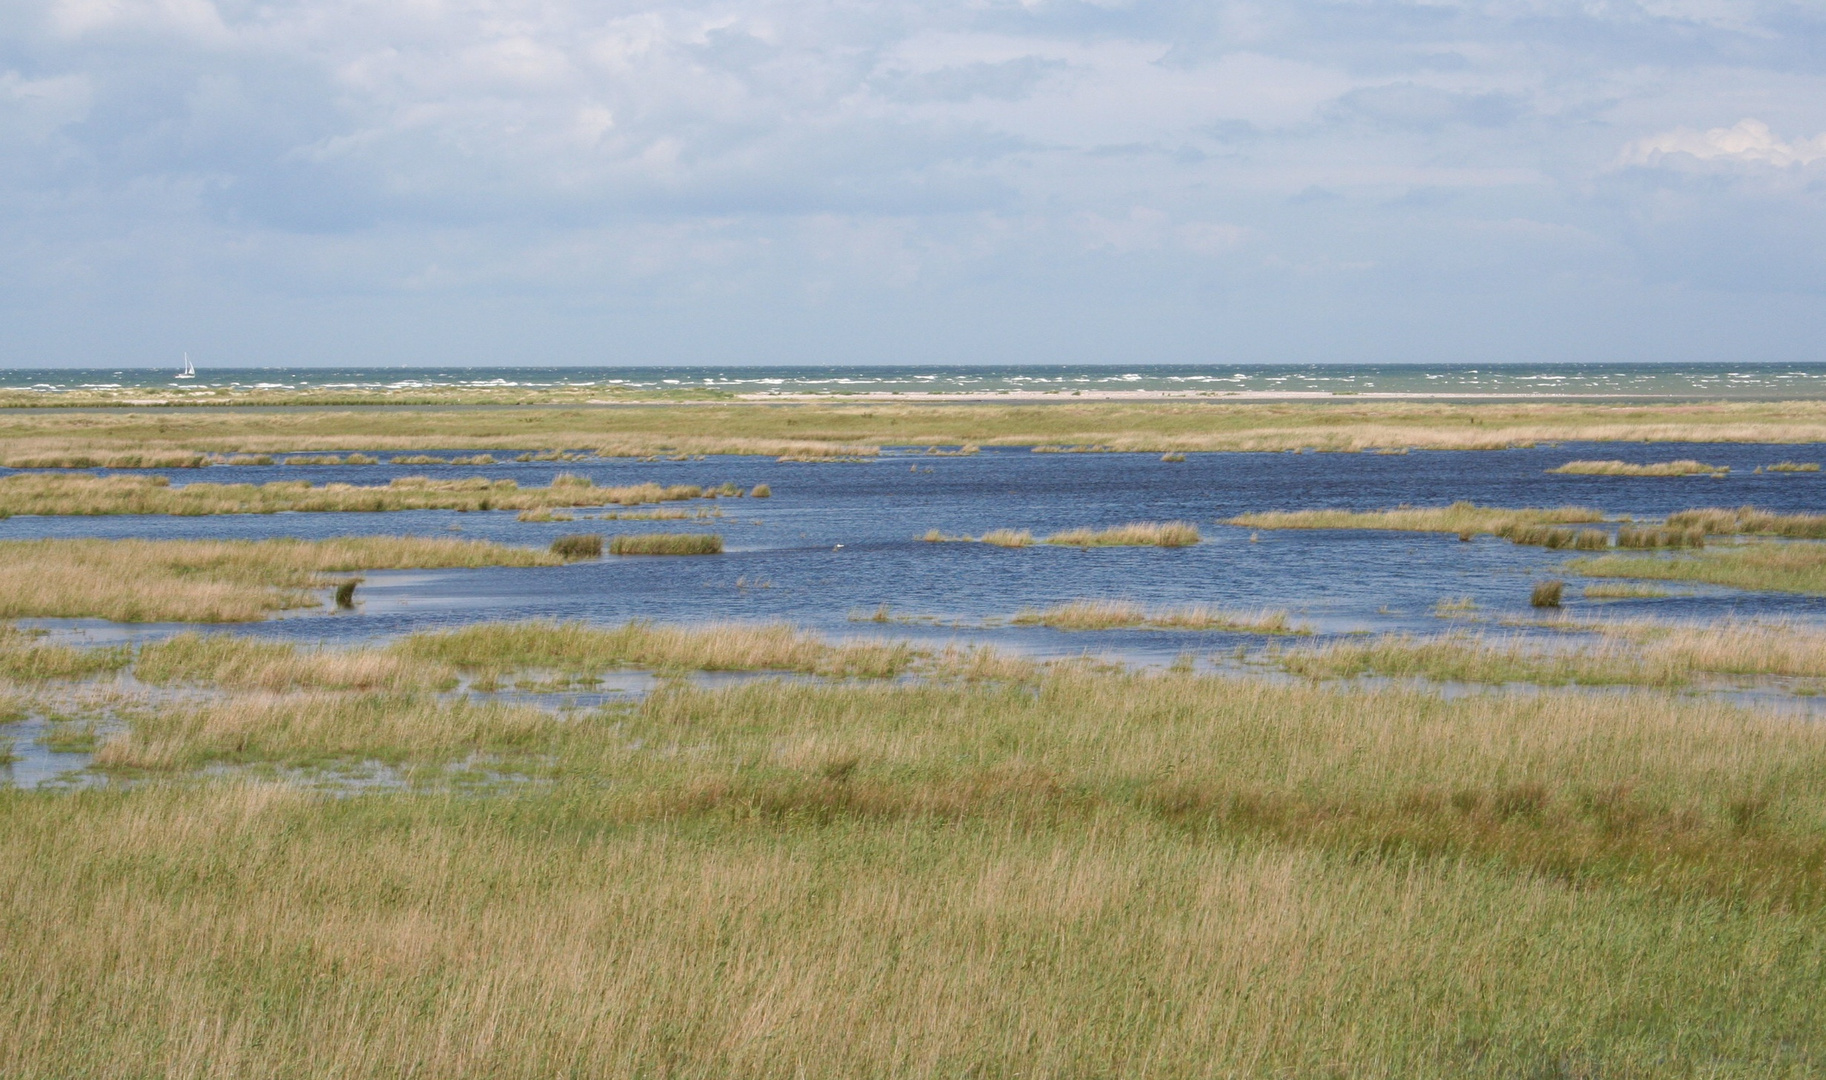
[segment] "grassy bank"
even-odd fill
[[[0,619],[35,617],[64,618],[94,617],[124,622],[233,622],[260,619],[279,609],[318,606],[313,590],[328,584],[322,575],[388,569],[555,565],[562,560],[546,552],[467,540],[402,537],[362,537],[328,540],[172,541],[69,539],[0,542]]]
[[[1826,539],[1826,515],[1796,514],[1784,515],[1748,506],[1735,509],[1721,508],[1705,508],[1685,511],[1670,515],[1667,520],[1669,528],[1696,529],[1708,534],[1729,535],[1765,535],[1812,539]]]
[[[1064,665],[1034,685],[819,686],[767,681],[714,691],[671,685],[634,707],[568,718],[397,694],[264,696],[143,718],[102,753],[111,766],[150,775],[203,763],[306,762],[341,755],[391,763],[476,762],[542,779],[483,798],[404,792],[329,799],[282,786],[183,784],[65,795],[0,792],[0,893],[19,932],[0,936],[0,1074],[28,1076],[999,1076],[1796,1076],[1826,1068],[1817,989],[1826,978],[1826,732],[1815,725],[1649,693],[1617,700],[1565,695],[1460,698],[1186,676],[1101,673]]]
[[[18,514],[67,515],[149,514],[186,515],[294,512],[369,512],[432,509],[473,511],[643,505],[705,497],[704,489],[690,485],[661,486],[653,483],[599,487],[584,477],[561,475],[547,488],[520,488],[513,480],[472,479],[440,481],[419,477],[396,478],[386,485],[366,486],[332,483],[316,486],[307,481],[279,481],[256,485],[196,483],[174,486],[163,476],[24,473],[0,478],[0,517]]]
[[[1746,589],[1816,594],[1826,594],[1826,544],[1801,541],[1785,543],[1747,543],[1735,546],[1713,547],[1690,554],[1666,557],[1613,554],[1572,560],[1566,567],[1573,572],[1589,576],[1696,582]]]
[[[1102,530],[1082,528],[1063,531],[1049,535],[1042,542],[1050,545],[1084,547],[1135,546],[1179,547],[1196,545],[1202,540],[1196,525],[1185,522],[1135,522]],[[1011,534],[1005,529],[986,535],[985,542],[998,543],[1004,546],[1026,546],[1018,541],[1021,534]],[[1001,537],[997,540],[988,540],[991,535]]]
[[[1826,442],[1826,402],[1718,403],[1640,406],[1562,403],[1469,405],[1411,402],[1264,403],[1163,401],[1061,403],[934,405],[888,402],[841,404],[712,403],[606,407],[449,410],[301,408],[266,412],[223,410],[16,410],[0,416],[0,461],[158,453],[281,453],[362,449],[372,451],[522,450],[554,447],[587,448],[611,454],[748,453],[775,456],[848,455],[882,445],[1085,446],[1150,453],[1231,450],[1358,450],[1384,448],[1490,449],[1560,440],[1617,441]]]
[[[1480,506],[1463,500],[1446,507],[1402,507],[1390,510],[1360,512],[1337,510],[1260,512],[1244,514],[1227,520],[1227,524],[1260,529],[1365,529],[1442,532],[1468,534],[1497,534],[1535,526],[1600,522],[1605,515],[1595,508],[1575,506],[1510,509]]]

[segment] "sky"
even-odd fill
[[[201,365],[1800,361],[1826,358],[1826,4],[1725,0],[1275,0],[921,0],[673,0],[8,0],[0,5],[0,367],[169,366],[183,350]]]

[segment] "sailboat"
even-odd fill
[[[184,355],[182,371],[174,377],[180,379],[191,379],[195,377],[195,369],[189,360],[187,352]]]

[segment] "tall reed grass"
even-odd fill
[[[603,550],[603,537],[599,534],[570,534],[555,538],[550,547],[552,553],[567,560],[575,560],[601,557]]]
[[[114,672],[126,666],[131,660],[131,651],[123,647],[79,647],[47,643],[43,635],[24,631],[10,624],[0,623],[0,679],[12,682],[31,682],[81,679]],[[14,722],[6,718],[5,697],[0,694],[0,723]]]

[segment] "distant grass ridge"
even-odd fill
[[[702,498],[706,494],[700,486],[645,484],[597,487],[588,481],[558,483],[546,488],[520,488],[513,480],[433,480],[423,477],[400,477],[385,485],[367,486],[333,483],[317,486],[307,481],[277,481],[258,485],[202,483],[173,486],[162,476],[22,473],[0,478],[0,514],[79,515],[145,514],[193,515],[296,512],[367,512],[434,509],[473,511],[640,505]]]
[[[699,533],[639,533],[615,535],[609,542],[608,550],[611,555],[679,555],[684,556],[720,554],[723,550],[723,539],[719,534]]]
[[[1182,630],[1208,630],[1280,635],[1306,632],[1291,625],[1286,611],[1232,612],[1201,605],[1175,608],[1150,608],[1128,601],[1098,600],[1080,600],[1039,610],[1023,610],[1010,620],[1017,625],[1039,625],[1062,630],[1097,630],[1127,628]]]

